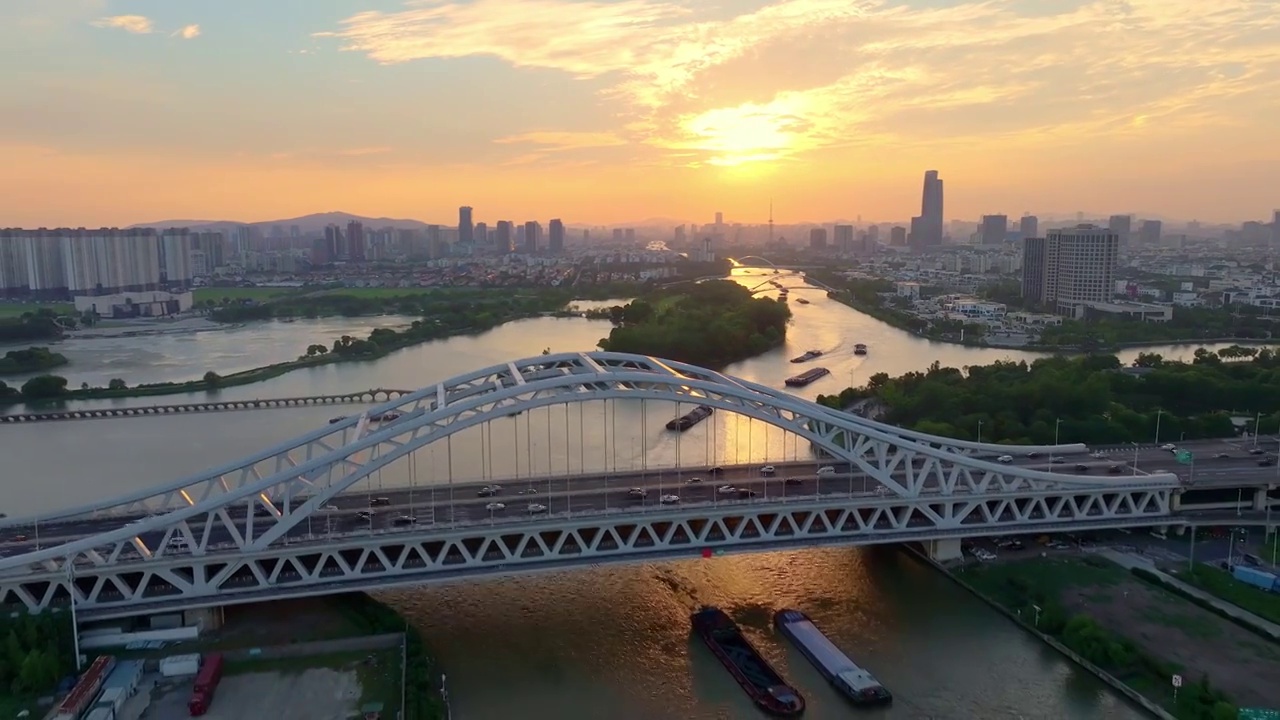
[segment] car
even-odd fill
[[[1121,465],[1115,464],[1108,467],[1108,473],[1113,474],[1119,474],[1123,471],[1124,467]]]
[[[1067,461],[1063,458],[1059,457],[1055,457],[1050,460],[1050,464],[1063,464]]]
[[[477,494],[480,497],[490,497],[499,493],[501,489],[499,486],[493,485],[485,486],[480,489]]]
[[[668,494],[660,496],[660,502],[663,504],[675,504],[680,502],[680,497],[676,495],[672,494]]]
[[[186,548],[188,543],[186,537],[182,536],[174,536],[169,539],[168,544],[176,549]]]
[[[1263,458],[1257,461],[1258,466],[1263,467],[1267,467],[1271,466],[1275,464],[1275,460],[1271,458]]]
[[[1040,453],[1035,451],[1031,451],[1031,452],[1026,453],[1026,457],[1032,459],[1040,457]]]
[[[417,523],[417,518],[410,515],[402,515],[393,519],[393,524],[398,525],[411,525]]]
[[[378,497],[369,499],[369,507],[384,506],[389,506],[391,503],[390,499],[386,497]]]
[[[1167,451],[1176,451],[1177,449],[1176,445],[1168,443],[1161,445],[1160,449]]]
[[[716,466],[709,469],[709,474],[714,475],[722,474],[725,469],[719,466]]]
[[[1012,463],[1014,459],[1012,455],[1006,455],[998,456],[997,461],[1000,463],[1007,464]]]
[[[330,504],[322,506],[321,510],[328,512],[335,512],[339,510],[337,506]]]
[[[641,499],[645,498],[647,495],[647,490],[642,488],[632,488],[628,490],[629,497]]]
[[[362,520],[370,520],[376,516],[376,513],[369,511],[361,511],[356,514],[356,517]]]
[[[766,465],[760,469],[760,472],[765,475],[773,475],[776,471],[775,467],[771,465]]]
[[[17,542],[19,543],[28,541],[28,536],[23,534],[18,534],[11,537],[11,542]]]
[[[1265,453],[1265,449],[1255,447],[1248,451],[1250,455],[1259,455]]]
[[[728,495],[735,494],[739,491],[734,486],[730,485],[722,485],[716,489],[717,494],[724,495]]]
[[[1106,454],[1102,452],[1091,452],[1091,457],[1095,459],[1104,459],[1106,456]]]
[[[1227,453],[1218,453],[1213,456],[1217,459],[1227,459],[1231,456]]]
[[[819,468],[816,472],[817,475],[826,475],[835,474],[836,470],[833,466],[824,466]]]
[[[703,482],[703,478],[694,476],[689,478],[685,480],[686,484],[694,484]]]
[[[751,489],[745,488],[738,488],[737,491],[738,496],[745,498],[750,498],[758,496],[760,494],[756,491]]]
[[[495,512],[505,510],[506,506],[504,503],[498,502],[491,502],[485,505],[485,509],[490,512]]]
[[[548,510],[546,506],[538,503],[532,503],[528,505],[527,509],[530,514],[535,514],[544,513]]]
[[[538,493],[537,489],[533,487],[531,487],[520,490],[518,494],[521,495],[535,495]]]
[[[1075,465],[1075,470],[1079,472],[1088,472],[1090,468],[1087,464],[1079,463]]]
[[[799,485],[803,484],[803,480],[801,478],[792,477],[784,479],[784,485]]]

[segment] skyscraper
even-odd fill
[[[478,245],[487,247],[489,243],[488,230],[487,224],[483,222],[479,222],[474,225],[473,236],[474,242]]]
[[[499,221],[496,226],[495,235],[495,247],[498,252],[507,253],[514,251],[513,225],[511,221]]]
[[[1273,246],[1280,246],[1280,209],[1278,209],[1273,211],[1273,220],[1271,224],[1271,238]]]
[[[539,223],[535,221],[527,221],[524,227],[524,251],[529,254],[533,254],[537,252],[539,248],[541,231],[541,227]]]
[[[982,217],[981,226],[981,244],[986,245],[998,245],[1004,243],[1008,232],[1008,219],[1006,215],[987,215]]]
[[[1023,298],[1038,304],[1044,302],[1044,288],[1046,269],[1046,239],[1033,236],[1025,236],[1023,242],[1021,293]]]
[[[365,250],[366,244],[364,230],[362,223],[354,220],[348,223],[347,232],[347,240],[344,257],[353,262],[365,260]]]
[[[1025,215],[1020,219],[1019,226],[1019,232],[1023,238],[1038,237],[1038,217],[1031,215]]]
[[[838,253],[847,254],[854,252],[854,226],[845,224],[847,225],[835,225],[833,229],[833,243]]]
[[[549,224],[548,251],[553,254],[558,254],[562,253],[564,248],[565,232],[564,224],[561,219],[552,219]]]
[[[1161,241],[1162,229],[1162,222],[1158,220],[1144,220],[1141,225],[1139,230],[1141,244],[1145,246],[1159,246]]]
[[[1110,231],[1114,233],[1118,236],[1121,246],[1127,246],[1131,243],[1132,221],[1131,215],[1110,215],[1108,226]]]
[[[466,245],[472,245],[474,242],[474,230],[472,214],[473,210],[471,206],[463,206],[459,208],[458,239],[459,244]]]
[[[907,246],[907,228],[900,226],[894,226],[890,232],[890,245],[896,247]]]
[[[827,246],[827,231],[823,228],[815,228],[810,230],[810,239],[809,244],[811,250],[825,250]]]
[[[925,173],[922,195],[921,215],[912,219],[910,243],[918,249],[941,246],[944,226],[943,182],[938,176],[938,171],[930,170]]]

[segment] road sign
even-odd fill
[[[1171,679],[1173,688],[1178,688],[1182,687],[1183,683],[1183,679],[1181,675],[1177,674],[1173,674]]]
[[[1280,720],[1280,710],[1259,708],[1240,708],[1236,719],[1241,720]]]
[[[1180,450],[1175,454],[1175,458],[1178,463],[1188,465],[1193,464],[1194,457],[1192,451]]]

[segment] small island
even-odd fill
[[[24,350],[16,350],[7,352],[0,360],[0,375],[13,375],[44,371],[53,368],[68,364],[68,360],[64,355],[52,352],[46,347],[31,347]]]
[[[779,346],[785,341],[787,323],[792,314],[786,304],[769,298],[753,296],[748,289],[733,281],[715,280],[668,290],[660,290],[625,305],[593,312],[589,316],[609,319],[614,325],[610,335],[598,344],[602,350],[650,355],[711,368],[720,368]]]

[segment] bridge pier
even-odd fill
[[[1180,511],[1182,508],[1181,504],[1182,492],[1175,492],[1171,494],[1170,503],[1170,507],[1171,511],[1176,512]]]
[[[1252,504],[1252,510],[1257,511],[1264,511],[1267,506],[1269,488],[1266,486],[1255,489]]]
[[[926,550],[930,559],[939,562],[945,562],[964,558],[960,539],[941,539],[939,540],[931,540],[926,543]]]

